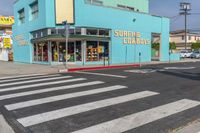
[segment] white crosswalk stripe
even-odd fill
[[[73,82],[87,80],[84,78],[75,78],[77,79],[73,79],[58,81],[51,82],[39,83],[29,85],[25,85],[16,87],[12,87],[4,89],[0,89],[0,92],[12,91],[15,90],[28,89],[34,87],[38,87],[47,85],[51,85],[64,83],[68,83]]]
[[[0,96],[0,100],[3,100],[13,98],[25,96],[37,94],[48,92],[62,90],[70,89],[75,88],[88,86],[100,84],[102,84],[105,82],[97,81],[92,81],[94,82],[78,83],[80,84],[69,85],[57,87],[51,88],[42,89],[40,90],[30,91],[19,93],[17,93],[5,95]],[[76,81],[81,81],[80,79],[76,79]]]
[[[143,91],[143,92],[136,93],[128,95],[122,96],[117,97],[104,100],[93,102],[76,106],[61,109],[44,113],[31,116],[23,118],[18,119],[18,123],[19,122],[25,127],[31,126],[37,124],[38,124],[52,120],[53,120],[64,117],[80,113],[84,112],[101,108],[126,102],[133,100],[139,99],[155,95],[158,95],[159,93],[147,91]]]
[[[30,83],[38,82],[52,80],[59,80],[63,79],[72,78],[72,76],[65,76],[61,77],[55,77],[51,78],[39,79],[27,81],[22,81],[11,83],[0,84],[0,87],[12,85],[16,85]]]
[[[48,75],[46,74],[31,74],[29,75],[22,75],[16,76],[4,77],[0,78],[0,80],[4,80],[16,78],[21,78],[26,77],[37,76]]]
[[[160,106],[147,110],[133,114],[120,118],[110,121],[94,126],[90,127],[77,131],[73,132],[76,133],[111,133],[109,132],[115,133],[119,133],[127,131],[135,128],[149,123],[160,119],[186,110],[197,106],[200,105],[200,102],[185,99],[178,101]]]
[[[121,89],[127,88],[126,86],[116,85],[117,86],[113,86],[101,88],[96,89],[87,91],[79,92],[67,94],[54,96],[40,99],[27,101],[13,104],[7,105],[4,106],[9,110],[13,110],[31,106],[38,105],[46,103],[53,102],[61,100],[65,100],[71,98],[83,96],[95,94],[111,91]]]
[[[0,81],[0,83],[11,82],[22,80],[28,80],[35,79],[44,78],[48,78],[53,77],[60,76],[60,74],[57,74],[53,75],[45,75],[39,76],[29,77],[25,77],[13,79],[9,79]]]

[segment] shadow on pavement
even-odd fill
[[[199,80],[200,82],[200,73],[194,73],[188,72],[184,72],[176,71],[178,72],[170,71],[159,71],[159,73],[166,74],[167,75],[174,76],[187,79],[194,80]]]

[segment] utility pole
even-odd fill
[[[184,3],[180,3],[180,15],[184,15],[185,17],[185,50],[187,50],[187,15],[190,15],[189,11],[191,10],[191,3],[182,2]]]

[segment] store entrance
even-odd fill
[[[154,61],[159,61],[160,57],[160,53],[161,39],[161,34],[157,33],[152,33],[152,39],[151,43],[152,41],[151,54],[151,60]]]
[[[52,61],[55,62],[65,62],[66,60],[66,46],[65,42],[60,42],[58,43],[52,43],[52,50],[51,48],[52,54]],[[67,51],[70,58],[69,58],[68,62],[72,62],[73,64],[73,62],[82,61],[82,56],[81,41],[75,41],[73,42],[69,42],[68,45],[68,51]]]

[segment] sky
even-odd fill
[[[191,13],[200,13],[200,4],[200,0],[149,0],[150,2],[150,14],[156,15],[169,17],[171,20],[171,30],[176,30],[185,28],[184,27],[184,18],[183,16],[177,16],[177,15],[179,14],[179,6],[180,2],[190,2],[192,5],[192,9]],[[13,2],[16,0],[0,0],[0,15],[13,15],[13,10],[12,8]],[[191,29],[199,29],[200,31],[200,14],[199,15],[191,14],[188,18],[188,28]],[[173,16],[176,16],[176,17]]]

